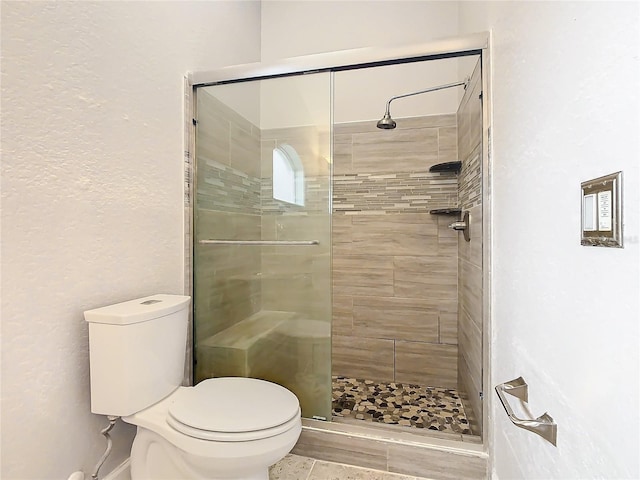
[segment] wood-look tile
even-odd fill
[[[464,353],[460,349],[458,363],[458,391],[463,404],[468,421],[473,434],[478,435],[482,433],[482,400],[478,393],[482,391],[481,380],[477,384],[470,371]]]
[[[438,159],[440,163],[450,162],[458,160],[457,145],[457,126],[452,126],[450,127],[442,127],[438,128]]]
[[[360,378],[374,378],[379,381],[393,381],[394,371],[394,340],[388,340],[362,338],[351,336],[343,336],[333,335],[332,340],[332,374]]]
[[[378,297],[353,297],[353,335],[360,337],[391,339],[399,339],[432,342],[438,342],[438,311],[432,308],[431,303],[412,298]]]
[[[393,296],[393,262],[392,257],[359,255],[336,255],[334,249],[333,264],[333,286],[344,295]]]
[[[472,149],[481,141],[482,131],[482,101],[478,98],[481,91],[481,79],[479,61],[470,80],[470,82],[461,101],[457,114],[458,122],[458,152],[460,159],[464,159],[468,157]]]
[[[399,214],[395,215],[369,216],[360,216],[352,218],[352,246],[353,250],[363,254],[375,255],[384,252],[395,255],[437,255],[437,225],[430,219],[428,214]]]
[[[439,318],[439,343],[448,344],[458,344],[458,313],[440,313]]]
[[[473,433],[480,434],[482,426],[482,400],[477,393],[482,391],[483,372],[482,337],[481,330],[469,316],[466,310],[462,309],[459,313],[459,323],[458,384]]]
[[[457,266],[455,257],[413,256],[395,256],[394,261],[394,292],[396,296],[414,298],[435,297],[439,299],[450,299],[457,298]]]
[[[261,215],[261,240],[277,240],[276,224],[277,216],[273,215]]]
[[[312,265],[313,257],[310,255],[296,255],[294,256],[272,250],[261,254],[261,271],[264,277],[268,278],[275,276],[281,276],[310,275],[312,272]]]
[[[459,310],[466,310],[470,318],[480,330],[482,327],[483,298],[482,289],[482,270],[478,267],[460,258],[458,262],[459,280]]]
[[[482,444],[482,440],[481,436],[478,436],[481,434],[473,434],[471,435],[462,435],[462,441],[468,443],[475,444],[477,445]]]
[[[395,348],[395,381],[448,388],[457,388],[457,372],[458,350],[457,346],[405,341],[396,341]]]
[[[353,172],[352,163],[352,136],[350,135],[335,134],[334,137],[333,164],[333,174],[338,175]]]
[[[407,172],[419,170],[426,170],[431,166],[438,163],[438,140],[437,129],[424,128],[407,130],[400,129],[369,133],[354,134],[353,138],[352,165],[355,171],[371,173],[395,171]]]
[[[295,311],[307,318],[324,321],[330,319],[330,290],[331,286],[330,275],[329,254],[314,254],[305,247],[297,247],[297,254],[293,255],[280,247],[262,247],[261,278],[262,307],[269,310]]]
[[[352,240],[352,217],[344,215],[336,215],[334,214],[331,219],[332,227],[331,237],[334,251],[334,253],[343,253],[347,254],[352,252],[351,246]]]
[[[304,256],[316,255],[330,252],[331,242],[331,218],[329,214],[322,213],[302,216],[293,216],[281,215],[277,217],[275,226],[278,240],[317,240],[320,245],[312,246],[299,246],[286,249],[288,255],[306,255]],[[282,247],[277,247],[283,254]]]
[[[449,228],[450,224],[458,220],[458,217],[451,215],[439,215],[437,220],[438,224],[438,230],[437,253],[439,256],[452,257],[457,257],[458,253],[459,243],[464,241],[463,234]]]
[[[304,429],[292,452],[298,455],[309,456],[319,460],[343,463],[381,470],[386,470],[387,462],[387,444],[367,438],[361,438],[344,435],[337,435],[330,433]]]
[[[475,456],[461,454],[448,451],[432,449],[427,447],[415,447],[404,445],[389,445],[388,470],[394,472],[425,477],[436,480],[479,480],[488,478],[487,458],[481,455]]]
[[[260,177],[261,173],[261,149],[259,137],[253,135],[250,130],[248,131],[233,124],[230,125],[230,163],[233,168],[253,177]]]
[[[429,115],[414,117],[406,117],[402,118],[402,123],[398,122],[398,126],[395,128],[404,128],[408,129],[419,128],[432,128],[439,127],[456,126],[457,124],[456,114],[440,114],[438,115]]]
[[[353,297],[338,294],[336,288],[332,297],[333,307],[333,311],[332,316],[333,320],[332,325],[332,331],[334,335],[349,336],[353,334]]]
[[[334,125],[334,135],[348,135],[350,136],[354,134],[365,133],[373,133],[380,132],[376,125],[378,120],[369,120],[367,121],[345,122],[339,123]]]
[[[437,302],[436,306],[439,310],[441,314],[453,314],[457,315],[458,309],[458,302],[457,298],[455,299],[449,299],[439,298],[435,300],[435,304]],[[430,300],[432,299],[426,298],[424,300]]]
[[[469,146],[471,152],[482,140],[482,104],[479,98],[482,87],[479,74],[472,81],[473,85],[471,93],[471,98],[469,103],[470,129],[470,142]]]
[[[225,165],[230,165],[229,121],[217,112],[211,110],[211,106],[202,107],[202,111],[199,115],[199,121],[197,130],[196,157],[197,160],[210,159]]]
[[[269,140],[261,139],[260,144],[261,154],[260,152],[261,162],[261,178],[265,179],[273,177],[273,151],[276,146],[276,140]]]
[[[470,234],[470,242],[462,241],[459,242],[459,257],[478,267],[482,268],[482,205],[473,206],[469,211]]]
[[[466,310],[459,311],[459,330],[458,337],[459,347],[467,361],[469,365],[470,370],[478,385],[481,384],[482,374],[482,331],[477,325],[469,316]]]
[[[423,227],[426,234],[430,236],[437,236],[439,231],[439,216],[426,213],[395,213],[386,215],[355,216],[351,219],[354,226],[366,225],[382,229],[388,229],[401,228],[402,225],[419,225]]]

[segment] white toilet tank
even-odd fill
[[[127,416],[149,407],[170,394],[182,383],[185,361],[189,305],[190,297],[186,296],[159,294],[83,312],[89,326],[91,393],[91,409],[93,413],[116,416]]]

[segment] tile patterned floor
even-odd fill
[[[338,376],[333,376],[333,416],[391,425],[396,424],[412,428],[432,430],[445,433],[472,434],[457,390],[398,383],[376,383],[372,381]]]
[[[312,459],[312,458],[290,454],[269,469],[269,480],[422,480],[422,477],[417,477],[380,471]]]

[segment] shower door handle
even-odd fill
[[[527,404],[528,400],[528,385],[521,376],[511,381],[500,384],[495,387],[496,392],[509,418],[513,424],[519,427],[533,432],[540,436],[555,446],[557,438],[557,425],[551,416],[545,413],[535,419],[522,419],[517,417],[514,413],[505,395],[505,393],[515,396]]]
[[[279,240],[201,240],[197,242],[202,245],[239,245],[262,246],[311,246],[320,244],[319,240],[305,240],[301,241]]]

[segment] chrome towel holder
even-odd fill
[[[533,432],[540,436],[555,446],[557,438],[557,425],[551,416],[545,413],[535,419],[522,419],[517,417],[509,404],[505,393],[515,396],[524,402],[528,404],[528,385],[521,376],[511,381],[500,384],[495,387],[496,392],[509,418],[513,424],[519,427]]]

